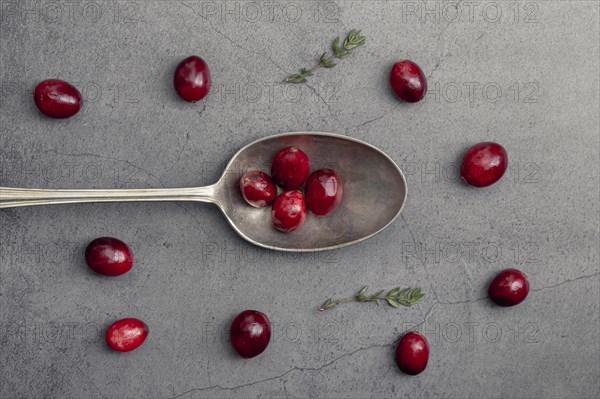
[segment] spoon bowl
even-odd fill
[[[384,229],[398,216],[404,204],[407,192],[405,178],[396,164],[383,152],[364,142],[341,135],[326,133],[289,133],[259,139],[244,147],[234,155],[216,186],[216,203],[221,209],[231,225],[243,238],[259,246],[282,251],[314,251],[338,248],[364,240]],[[344,191],[341,203],[335,211],[324,217],[317,217],[309,211],[303,226],[291,233],[282,233],[271,226],[271,207],[254,208],[245,203],[239,189],[239,179],[247,170],[256,169],[269,173],[273,157],[279,150],[289,146],[298,147],[308,155],[311,163],[311,170],[330,168],[336,171],[340,177]]]
[[[190,188],[100,190],[48,190],[0,188],[0,208],[33,205],[92,202],[145,201],[197,201],[214,203],[219,207],[235,231],[246,240],[256,245],[273,250],[297,252],[308,252],[333,249],[353,244],[366,239],[381,231],[391,224],[400,213],[406,200],[407,190],[405,177],[393,160],[380,150],[362,141],[341,135],[329,133],[309,133],[299,132],[279,134],[256,140],[239,150],[230,161],[221,177],[215,184],[206,187]],[[239,180],[248,170],[255,169],[270,173],[272,159],[279,150],[289,146],[295,146],[303,150],[309,157],[312,169],[331,168],[339,174],[343,188],[342,202],[335,211],[324,217],[317,217],[309,211],[303,226],[291,233],[283,233],[271,227],[271,207],[255,208],[246,203],[240,192]]]

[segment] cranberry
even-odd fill
[[[473,186],[478,187],[485,187],[493,184],[501,178],[507,169],[508,159],[505,149],[499,144],[491,142],[483,142],[470,147],[463,157],[461,169],[461,175],[464,181]]]
[[[426,77],[420,67],[415,63],[409,60],[402,60],[395,63],[391,69],[389,79],[392,89],[399,98],[407,102],[412,103],[420,101],[426,93],[427,87]]]
[[[502,271],[495,277],[488,288],[488,292],[490,299],[498,305],[504,307],[513,306],[520,303],[527,297],[529,290],[529,283],[526,275],[522,272],[516,269],[509,268]]]
[[[270,341],[271,333],[270,320],[266,315],[258,311],[252,310],[245,310],[238,315],[233,321],[230,328],[230,336],[231,344],[238,354],[244,358],[252,358],[257,356],[263,352],[267,347]]]
[[[284,191],[280,196],[278,196],[273,204],[271,214],[273,227],[283,232],[289,233],[300,227],[304,222],[306,215],[306,208],[303,194],[297,190]]]
[[[277,195],[277,188],[269,176],[263,172],[257,170],[253,170],[246,173],[240,180],[240,189],[246,202],[252,206],[259,208],[264,207],[272,203],[275,199]]]
[[[106,341],[109,347],[120,352],[129,352],[141,346],[147,337],[149,331],[147,325],[139,319],[133,318],[125,318],[112,323],[107,330],[105,336]]]
[[[427,365],[429,356],[429,346],[427,341],[424,336],[416,332],[407,332],[400,340],[396,349],[396,362],[399,368],[405,373],[412,375],[416,375],[424,371]]]
[[[341,182],[337,174],[332,169],[321,169],[311,173],[307,180],[305,188],[306,204],[309,210],[319,216],[327,215],[338,207],[341,201],[343,192]]]
[[[132,268],[133,262],[133,256],[131,251],[125,243],[115,238],[107,237],[101,237],[90,242],[85,251],[85,256],[87,264],[94,272],[107,276],[115,276],[123,274],[127,272]]]
[[[54,118],[68,118],[78,113],[80,109],[82,100],[80,92],[72,85],[64,81],[56,79],[49,79],[41,82],[35,87],[34,96],[35,103],[40,112],[49,117]]]
[[[188,102],[195,102],[204,98],[207,94],[210,88],[211,82],[211,76],[208,66],[204,60],[197,56],[190,56],[179,63],[175,71],[174,78],[174,86],[177,93],[181,98]]]
[[[274,158],[272,163],[271,174],[275,182],[286,190],[298,189],[305,181],[310,171],[310,163],[308,157],[303,151],[296,147],[287,147],[278,152]]]

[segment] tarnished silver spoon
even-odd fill
[[[366,239],[383,230],[399,215],[405,202],[407,193],[406,180],[400,169],[384,152],[362,141],[333,133],[310,133],[298,132],[274,135],[257,140],[245,146],[233,156],[220,179],[214,185],[191,188],[131,189],[69,189],[65,190],[10,188],[0,187],[0,208],[40,205],[95,202],[172,201],[197,201],[214,203],[219,207],[235,231],[246,240],[261,247],[283,251],[306,252],[333,249],[353,244]],[[275,154],[285,146],[297,146],[308,154],[311,164],[311,170],[328,167],[337,171],[343,184],[343,197],[339,208],[325,217],[317,217],[309,212],[305,222],[297,231],[287,234],[278,231],[271,226],[270,207],[258,209],[246,204],[240,193],[239,180],[244,173],[251,169],[258,169],[270,174],[271,162]]]

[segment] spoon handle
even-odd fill
[[[211,186],[191,188],[133,189],[66,189],[62,190],[54,189],[37,189],[0,187],[0,208],[5,208],[25,206],[74,203],[105,202],[161,201],[191,201],[214,202],[215,187]]]

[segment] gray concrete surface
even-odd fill
[[[296,0],[288,2],[135,1],[27,2],[2,1],[0,68],[1,95],[0,185],[47,188],[172,187],[212,184],[231,155],[244,144],[270,134],[298,130],[338,132],[367,141],[387,152],[407,174],[410,196],[400,219],[381,234],[361,244],[328,253],[288,255],[257,249],[238,238],[215,208],[205,204],[100,204],[13,209],[0,212],[0,398],[155,398],[253,397],[585,398],[600,397],[599,244],[599,4],[594,1],[460,2],[340,1],[320,3]],[[482,140],[495,140],[507,147],[511,167],[500,183],[486,189],[474,190],[458,182],[456,164],[465,148]],[[274,336],[265,354],[252,360],[239,360],[227,342],[227,325],[237,313],[246,308],[263,310],[274,322]],[[68,121],[49,120],[36,112],[31,93],[37,82],[53,76],[76,83],[87,100],[80,114]],[[133,270],[120,278],[101,278],[86,268],[81,252],[92,238],[115,235],[130,244],[137,260]],[[310,66],[333,38],[353,28],[363,29],[369,43],[332,70],[321,71],[305,86],[281,86],[278,81],[301,66]],[[420,285],[427,296],[412,309],[352,303],[323,314],[316,310],[325,298],[352,295],[365,283],[374,289]],[[171,84],[175,64],[189,54],[199,54],[210,64],[215,86],[206,100],[192,106],[177,99]],[[413,59],[427,72],[430,89],[425,101],[414,105],[400,104],[389,92],[386,72],[399,57]],[[485,299],[485,289],[495,271],[514,266],[529,274],[532,290],[525,303],[502,310]],[[393,361],[394,341],[412,327],[428,337],[432,352],[427,370],[417,378],[400,374]],[[150,337],[141,349],[124,355],[108,351],[101,338],[104,330],[115,318],[138,316],[150,325]]]

